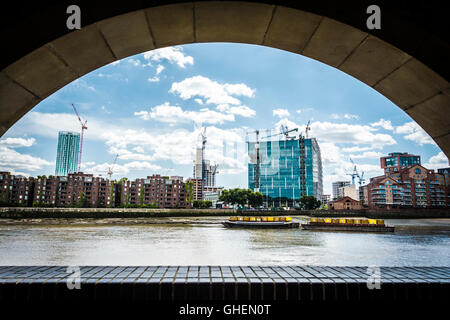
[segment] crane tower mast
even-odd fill
[[[84,134],[84,130],[88,129],[86,125],[87,121],[86,119],[84,122],[83,122],[80,117],[74,104],[72,104],[73,108],[78,119],[81,125],[81,135],[79,148],[78,163],[78,172],[80,172],[81,166],[82,154],[83,140]]]

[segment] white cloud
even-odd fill
[[[359,117],[358,115],[350,114],[346,114],[348,113],[341,115],[337,114],[333,114],[332,113],[331,118],[336,119],[345,119],[350,120],[355,119],[359,119]]]
[[[65,131],[80,132],[80,125],[78,119],[74,113],[69,114],[67,113],[44,113],[33,111],[26,114],[20,121],[20,126],[15,126],[13,132],[20,135],[25,134],[32,133],[40,136],[44,136],[52,138],[57,138],[59,131]],[[100,118],[92,117],[94,118],[88,118],[88,123],[87,124],[88,128],[85,132],[84,139],[87,140],[93,139],[94,140],[103,140],[103,136],[106,131],[118,130],[118,127],[107,122],[103,122]]]
[[[371,151],[374,149],[381,149],[386,145],[396,144],[395,140],[390,135],[384,134],[376,134],[376,129],[370,126],[339,123],[322,122],[318,121],[310,124],[311,130],[308,136],[317,138],[321,151],[324,174],[323,172],[324,192],[331,192],[331,182],[339,180],[349,180],[352,178],[348,174],[352,172],[354,166],[350,160],[350,157],[354,157],[360,174],[364,170],[366,178],[374,176],[381,175],[383,172],[379,165],[356,161],[356,159],[362,159],[366,161],[373,161],[375,157],[380,157],[381,153]],[[299,125],[287,118],[283,118],[275,124],[275,132],[281,132],[280,128],[282,124],[290,129],[298,128],[300,133],[305,134],[305,125]],[[358,153],[364,151],[368,151],[355,156],[345,154],[351,152]],[[295,132],[291,132],[290,135],[299,135]],[[348,146],[341,149],[342,144]]]
[[[156,75],[159,75],[165,68],[165,67],[159,64],[156,69]]]
[[[176,63],[179,67],[184,68],[188,65],[194,65],[194,58],[191,56],[187,56],[183,53],[183,49],[180,47],[167,47],[165,48],[161,48],[146,52],[143,55],[146,60],[154,61],[158,62],[163,60],[167,60],[171,63]]]
[[[364,153],[350,155],[350,158],[355,159],[359,159],[364,158],[368,159],[372,158],[374,159],[378,159],[384,155],[383,153],[372,151],[365,151],[367,152],[362,152]]]
[[[97,76],[102,78],[103,77],[107,78],[111,78],[114,76],[111,74],[98,73],[98,74]]]
[[[324,174],[323,172],[324,193],[331,193],[331,183],[340,180],[351,181],[351,176],[348,174],[352,173],[354,165],[350,160],[350,156],[346,156],[342,153],[340,148],[334,143],[330,142],[319,142],[319,146],[320,144]],[[364,177],[366,180],[366,184],[370,176],[371,177],[381,175],[383,172],[379,165],[375,165],[361,162],[356,160],[355,156],[355,162],[357,166],[357,170],[361,175],[364,171]],[[355,184],[359,182],[356,178]]]
[[[32,146],[35,142],[36,140],[33,138],[23,139],[25,138],[8,138],[0,140],[0,145],[4,145],[8,147],[14,148],[21,147],[28,147]]]
[[[203,100],[198,98],[193,100],[199,104],[199,105],[203,105]]]
[[[230,114],[226,114],[214,111],[207,108],[200,109],[199,111],[187,111],[178,106],[171,106],[168,101],[163,104],[154,107],[149,111],[143,111],[135,112],[134,115],[139,116],[144,120],[152,119],[160,122],[171,123],[187,123],[192,122],[199,123],[212,124],[223,123],[226,121],[235,121],[234,115]]]
[[[121,130],[108,132],[106,136],[106,143],[109,147],[109,152],[112,154],[119,151],[123,154],[132,154],[132,152],[124,151],[130,148],[140,147],[150,152],[148,155],[152,161],[171,161],[179,165],[192,165],[196,146],[200,146],[199,134],[200,127],[191,131],[180,129],[170,130],[166,132],[158,131],[153,132],[142,130]],[[246,156],[244,138],[244,131],[241,129],[231,129],[223,130],[213,126],[207,128],[207,158],[212,161],[220,164],[220,172],[223,173],[230,171],[235,172],[245,172],[247,163],[242,159]],[[234,142],[238,144],[240,149],[237,160],[233,158],[233,153],[229,154],[223,155],[223,143],[234,145]],[[124,159],[121,154],[120,159]]]
[[[309,132],[309,136],[318,138],[320,142],[342,143],[353,144],[353,147],[366,147],[372,149],[381,149],[387,145],[393,145],[397,143],[391,135],[387,134],[373,133],[377,130],[371,126],[351,124],[315,121],[310,124],[311,131]],[[286,125],[289,129],[298,128],[300,132],[305,133],[305,125],[299,125],[286,118],[283,118],[274,126],[279,129],[281,125]]]
[[[142,147],[138,146],[136,147],[134,147],[133,150],[139,153],[144,153],[144,149]]]
[[[147,111],[140,111],[138,112],[134,112],[134,115],[139,117],[144,120],[148,120],[150,119],[149,112]]]
[[[32,156],[28,154],[20,153],[5,145],[0,145],[0,171],[6,171],[17,172],[17,170],[35,171],[41,169],[45,166],[49,166],[55,164],[53,163],[41,158]]]
[[[101,110],[105,112],[107,114],[111,114],[110,110],[109,112],[108,110],[105,106],[101,106]]]
[[[127,163],[124,166],[130,170],[142,170],[146,169],[150,170],[154,170],[154,171],[162,169],[160,166],[144,161],[135,161]]]
[[[338,147],[333,143],[327,142],[323,142],[319,145],[320,147],[323,165],[325,166],[334,164],[334,165],[338,164],[343,161],[342,160],[342,154],[340,151],[339,147]]]
[[[152,170],[158,171],[156,161],[172,162],[177,165],[192,165],[195,148],[199,141],[199,128],[192,130],[167,128],[141,129],[135,128],[131,129],[118,125],[113,125],[99,119],[89,119],[88,124],[89,128],[86,133],[89,138],[104,142],[113,160],[115,154],[120,154],[118,161],[132,160],[129,165],[117,163],[114,167],[114,171],[124,175],[133,169]],[[208,143],[207,148],[207,158],[219,164],[221,174],[241,174],[245,172],[247,167],[245,145],[245,131],[240,128],[232,128],[224,130],[210,125],[207,130]],[[63,130],[79,131],[78,119],[73,114],[58,114],[29,112],[22,121],[22,126],[16,126],[14,131],[19,131],[25,129],[22,133],[36,132],[40,136],[56,139],[58,131]],[[17,170],[40,168],[44,165],[53,165],[55,164],[38,158],[28,158],[27,166],[23,165],[17,166]],[[112,163],[110,163],[97,164],[82,170],[88,172],[106,174]],[[4,155],[0,170],[6,169],[10,171],[13,163],[24,159],[23,155],[16,153],[10,153],[8,160],[11,165],[5,166]],[[231,145],[238,144],[237,160],[234,156],[234,152],[223,154],[223,144]],[[135,162],[146,162],[146,164],[139,164]],[[190,111],[182,111],[183,115]],[[1,149],[7,147],[0,144]],[[233,115],[224,115],[228,117],[233,117]],[[217,119],[217,115],[211,118]]]
[[[18,171],[19,170],[33,171],[41,169],[46,166],[55,164],[44,159],[38,157],[32,156],[28,154],[18,152],[13,148],[28,147],[32,146],[35,142],[35,138],[15,138],[11,137],[4,139],[0,140],[0,171],[8,171],[14,174],[19,174],[28,176],[29,173]]]
[[[87,162],[83,162],[81,165],[81,169],[92,166],[96,164],[95,161],[89,161]]]
[[[123,164],[115,164],[113,170],[113,176],[119,177],[117,175],[125,175],[133,171],[151,170],[153,174],[163,168],[159,166],[146,161],[133,161]],[[106,175],[111,167],[113,163],[102,163],[104,164],[99,164],[85,170],[86,172],[91,173],[95,175]],[[147,174],[151,176],[151,173]]]
[[[252,109],[247,106],[243,105],[237,106],[230,106],[227,104],[219,104],[216,109],[222,112],[224,112],[228,114],[232,114],[241,116],[246,117],[252,117],[256,115],[256,111]]]
[[[394,130],[394,128],[390,120],[386,120],[382,118],[379,121],[369,124],[373,127],[381,127],[386,130]]]
[[[148,78],[148,82],[158,82],[160,81],[159,77],[155,76]]]
[[[361,152],[371,150],[371,147],[367,147],[353,146],[354,147],[350,147],[342,148],[341,151],[343,152],[350,153],[357,152]]]
[[[149,161],[153,160],[153,156],[143,154],[144,151],[143,151],[142,147],[135,147],[134,149],[138,148],[139,151],[132,152],[124,148],[113,146],[111,146],[108,151],[109,153],[114,154],[118,154],[118,158],[122,159],[123,160],[132,160],[145,161]]]
[[[160,80],[159,76],[158,75],[165,69],[164,66],[163,66],[159,64],[156,69],[155,74],[154,76],[147,79],[150,82],[159,82]]]
[[[305,112],[309,112],[314,110],[314,108],[310,107],[306,107],[308,108],[298,109],[297,108],[296,113],[301,114],[299,113]]]
[[[355,125],[339,123],[322,122],[316,121],[310,125],[311,128],[310,135],[315,136],[324,141],[339,143],[351,143],[357,145],[366,144],[376,149],[380,149],[387,145],[392,145],[397,143],[392,136],[388,134],[372,133],[375,129],[369,126],[363,125]]]
[[[241,101],[233,96],[239,96],[254,97],[255,90],[242,83],[238,84],[221,84],[206,77],[200,76],[196,76],[184,79],[183,81],[173,83],[169,93],[178,94],[182,99],[186,100],[196,96],[206,99],[206,103],[240,105]]]
[[[419,145],[429,144],[434,145],[435,145],[435,143],[432,139],[416,122],[412,121],[404,124],[395,128],[395,132],[399,134],[404,134],[404,138],[415,142]]]
[[[276,116],[280,118],[286,117],[290,116],[290,114],[288,110],[286,109],[279,108],[277,109],[273,109],[272,114],[273,112],[273,116]]]
[[[448,158],[445,155],[441,150],[439,153],[434,156],[430,157],[428,163],[424,163],[423,166],[428,169],[434,169],[445,168],[450,166]]]
[[[95,87],[91,85],[88,84],[84,79],[78,78],[70,83],[66,88],[70,90],[71,88],[80,89],[86,89],[92,91],[96,91]]]
[[[126,61],[129,63],[133,65],[134,66],[141,66],[141,61],[136,59],[130,58]]]

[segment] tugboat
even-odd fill
[[[223,226],[231,228],[299,228],[299,223],[292,221],[292,217],[230,217],[228,221],[223,222]]]
[[[349,231],[372,232],[394,232],[394,226],[385,226],[384,220],[378,219],[365,219],[351,218],[353,219],[343,218],[336,219],[330,218],[311,218],[309,224],[301,224],[302,228],[306,230],[338,231]]]

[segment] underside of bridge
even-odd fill
[[[0,135],[4,134],[14,123],[41,101],[65,85],[89,72],[116,60],[153,49],[174,45],[209,42],[234,42],[268,46],[300,54],[332,66],[360,80],[384,95],[413,118],[434,140],[449,158],[450,154],[450,122],[449,47],[445,10],[428,1],[414,3],[396,1],[375,3],[381,8],[381,30],[368,30],[366,26],[368,1],[346,1],[344,6],[340,1],[324,0],[290,1],[179,1],[139,1],[130,0],[121,2],[99,1],[44,1],[34,4],[10,4],[3,8],[0,22],[4,56],[0,63]],[[71,31],[66,28],[67,6],[77,4],[81,10],[81,30]]]

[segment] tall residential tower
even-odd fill
[[[57,154],[55,174],[57,176],[66,176],[70,173],[77,172],[78,162],[78,158],[80,139],[80,134],[72,132],[59,132],[58,137],[58,141]]]

